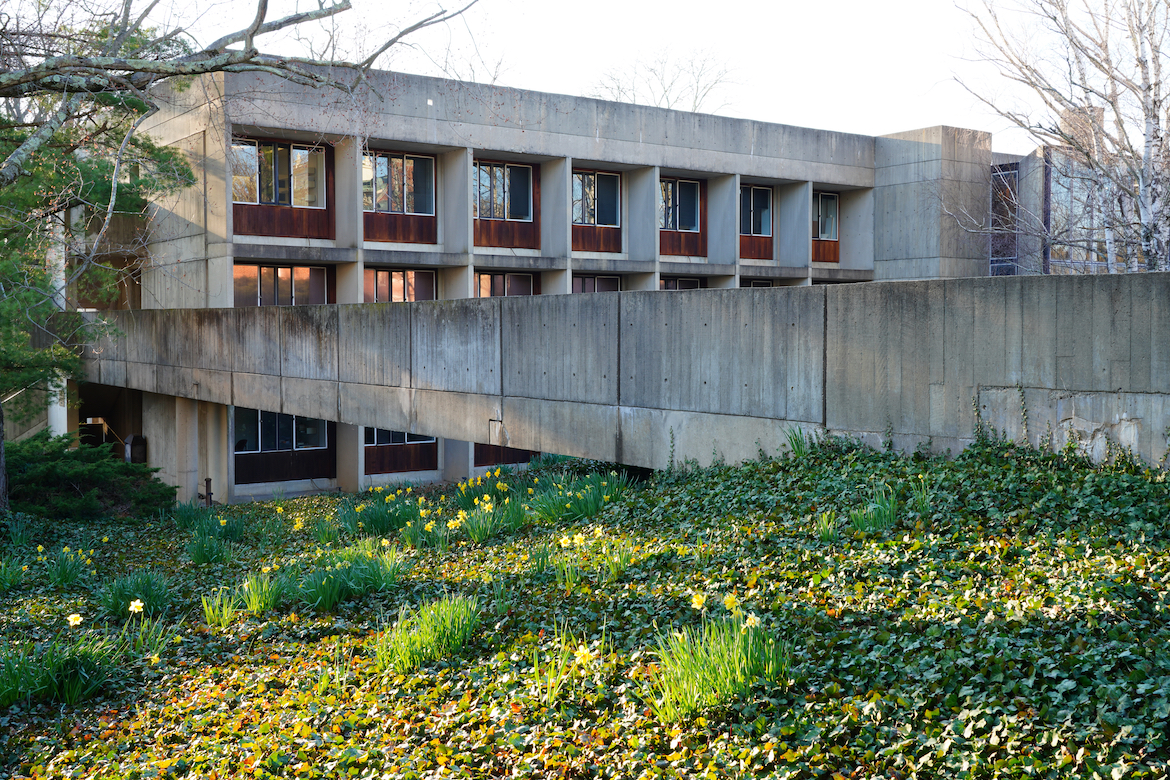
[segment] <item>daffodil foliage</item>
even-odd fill
[[[1170,773],[1170,493],[1163,472],[1124,461],[1095,467],[1070,452],[1041,453],[986,439],[955,459],[879,453],[842,440],[822,440],[804,455],[655,475],[589,516],[536,517],[478,543],[454,527],[443,545],[405,545],[403,529],[383,534],[320,529],[358,502],[426,501],[434,519],[459,516],[459,490],[375,491],[362,497],[318,497],[220,509],[247,529],[226,562],[196,565],[183,553],[188,533],[162,518],[39,527],[26,544],[92,550],[92,564],[72,586],[51,585],[31,548],[8,546],[6,556],[29,564],[23,580],[0,597],[0,634],[6,647],[124,631],[142,617],[105,618],[92,595],[108,580],[143,567],[167,573],[172,601],[162,642],[129,653],[95,698],[68,707],[43,699],[21,700],[0,714],[0,774],[29,777],[674,777],[1161,778]],[[466,642],[434,647],[416,669],[377,661],[397,624],[435,603],[472,598],[480,616]],[[714,652],[707,638],[721,635],[732,657],[758,642],[774,660],[745,662],[726,692],[697,691],[700,709],[672,722],[662,686],[668,648],[673,680]],[[395,546],[403,566],[394,585],[317,612],[296,594],[311,572],[341,577],[337,562],[370,559]],[[275,605],[239,610],[221,627],[207,626],[198,605],[204,595],[238,592],[250,574],[286,583]],[[565,485],[564,474],[492,474],[513,495],[536,497],[544,480]],[[851,512],[897,500],[891,525],[850,524]],[[839,533],[823,538],[814,519],[832,511]]]

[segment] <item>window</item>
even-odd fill
[[[660,280],[659,290],[676,290],[699,289],[703,286],[702,281],[698,278],[664,278]]]
[[[325,267],[285,267],[246,265],[235,265],[234,270],[235,307],[282,305],[315,305],[327,303],[327,275]]]
[[[620,223],[620,175],[612,173],[573,171],[573,223],[579,225],[589,225],[618,227]]]
[[[991,222],[990,253],[991,275],[1014,275],[1016,271],[1016,262],[1018,258],[1018,163],[993,167],[991,194]]]
[[[698,232],[700,223],[699,205],[700,201],[700,182],[671,179],[661,179],[660,184],[659,225],[660,229],[690,232]]]
[[[621,279],[617,276],[573,276],[573,293],[618,292],[621,288]]]
[[[819,240],[832,241],[838,241],[838,195],[831,193],[814,193],[813,214],[813,237]]]
[[[236,407],[234,417],[235,452],[239,453],[323,449],[327,447],[327,426],[324,420]]]
[[[283,305],[314,305],[327,303],[327,275],[325,267],[309,267],[305,266],[285,267],[248,265],[235,265],[234,270],[234,294],[236,307]]]
[[[436,286],[434,271],[386,270],[367,268],[364,271],[364,302],[410,302],[436,299]]]
[[[229,162],[232,178],[233,201],[237,203],[256,203],[311,208],[325,208],[325,151],[321,148],[278,143],[241,140],[233,140]]]
[[[435,215],[435,163],[432,157],[402,154],[369,153],[363,156],[363,209],[367,211],[427,215]]]
[[[532,170],[531,166],[475,161],[475,177],[476,195],[475,200],[475,219],[521,221],[531,221],[533,212],[532,203]]]
[[[370,428],[366,427],[364,432],[366,446],[399,445],[433,443],[437,440],[433,437],[423,436],[407,432]]]
[[[743,185],[740,192],[741,200],[740,214],[741,222],[740,231],[741,235],[766,236],[772,236],[772,188]]]
[[[539,290],[535,288],[533,275],[524,273],[476,273],[476,297],[490,297],[528,295],[539,294]]]

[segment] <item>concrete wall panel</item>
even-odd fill
[[[411,355],[413,388],[499,396],[501,389],[500,315],[499,300],[465,300],[428,302],[412,306]]]

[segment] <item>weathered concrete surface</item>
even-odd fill
[[[936,450],[961,448],[972,440],[977,405],[986,422],[1035,444],[1050,436],[1057,446],[1074,435],[1095,453],[1102,453],[1108,436],[1151,462],[1165,456],[1170,409],[1170,273],[1112,277],[1019,277],[807,287],[650,292],[317,307],[123,312],[107,314],[119,332],[86,357],[90,381],[215,404],[237,405],[451,438],[661,467],[681,458],[739,460],[781,447],[788,427],[849,433],[877,443],[890,432],[897,447],[911,449],[928,440]]]

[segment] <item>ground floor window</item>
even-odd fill
[[[573,280],[573,293],[616,292],[621,291],[621,279],[617,276],[574,275]]]
[[[705,286],[705,280],[700,278],[672,277],[660,279],[659,290],[675,290],[698,289]]]
[[[437,440],[433,437],[406,432],[372,428],[366,427],[364,431],[364,474],[369,475],[434,470],[438,469],[438,449]]]
[[[235,449],[236,453],[261,452],[274,452],[294,450],[323,449],[328,446],[327,426],[324,420],[236,407],[235,412]]]

